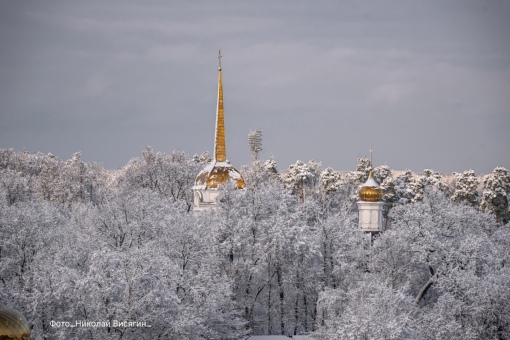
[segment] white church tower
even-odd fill
[[[199,211],[216,206],[216,200],[219,193],[219,186],[230,180],[234,182],[237,188],[243,188],[245,184],[241,175],[228,161],[226,157],[225,125],[223,103],[222,73],[221,62],[221,53],[219,53],[218,82],[218,97],[216,115],[216,124],[214,150],[214,159],[197,175],[193,189],[194,193],[194,211]]]
[[[383,217],[382,213],[384,204],[381,200],[383,195],[382,190],[377,182],[373,177],[372,166],[372,147],[370,153],[370,172],[369,177],[360,189],[359,192],[358,210],[359,214],[359,226],[362,231],[375,235],[382,231],[382,221]]]

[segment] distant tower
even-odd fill
[[[251,154],[252,162],[257,161],[259,152],[262,151],[262,132],[261,130],[257,130],[255,131],[251,131],[248,135],[248,142]]]
[[[223,97],[221,59],[221,51],[218,56],[219,61],[218,74],[218,93],[216,117],[216,124],[214,150],[214,159],[197,175],[193,189],[194,193],[194,211],[201,210],[213,207],[216,203],[216,199],[219,194],[218,187],[229,180],[234,181],[237,188],[243,188],[245,184],[241,175],[228,161],[226,157],[225,125],[224,120]]]
[[[360,189],[359,194],[360,201],[357,202],[359,214],[359,226],[362,231],[373,234],[371,235],[377,234],[382,231],[382,220],[383,202],[381,201],[383,193],[377,182],[373,177],[372,158],[372,146],[370,152],[370,172],[369,177]]]

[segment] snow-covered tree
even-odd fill
[[[479,204],[479,200],[478,187],[480,181],[473,170],[469,170],[462,173],[455,174],[456,183],[455,181],[455,190],[452,197],[452,201],[467,204],[476,208]]]
[[[348,292],[340,289],[324,291],[318,303],[325,318],[319,321],[324,323],[318,333],[321,339],[333,340],[340,339],[408,339],[413,338],[413,304],[409,296],[400,290],[391,288],[387,283],[378,281],[369,274],[365,274],[363,281],[353,283]]]
[[[277,166],[276,162],[272,156],[271,158],[265,161],[264,166],[267,170],[271,172],[276,174],[278,173]]]
[[[303,161],[298,160],[295,164],[291,164],[286,172],[282,174],[283,181],[286,187],[291,190],[294,194],[298,194],[303,203],[305,199],[306,188],[313,185],[318,179],[318,172],[320,168],[320,164],[312,160],[308,164],[301,162]]]
[[[203,165],[210,163],[212,159],[207,151],[204,151],[203,153],[199,155],[195,154],[192,158],[192,160],[196,163],[200,163]]]
[[[388,178],[391,178],[391,175],[392,173],[388,165],[382,165],[373,169],[373,175],[376,181],[381,184],[382,183]]]
[[[18,202],[9,206],[0,204],[0,242],[1,246],[0,259],[0,289],[7,293],[15,302],[18,306],[23,307],[20,311],[27,317],[35,333],[45,330],[49,330],[53,314],[67,307],[58,300],[55,304],[53,291],[55,291],[60,283],[57,276],[47,275],[53,271],[54,249],[53,244],[65,236],[63,228],[65,219],[62,213],[47,202]],[[50,282],[44,279],[49,276]],[[47,283],[52,283],[48,288]]]
[[[5,199],[6,204],[10,205],[14,204],[18,202],[25,202],[33,200],[33,186],[31,178],[23,177],[21,173],[17,173],[14,171],[9,169],[0,170],[0,199]]]
[[[437,189],[426,190],[422,202],[397,206],[391,212],[392,228],[370,243],[369,238],[364,245],[354,235],[341,238],[349,240],[350,246],[344,250],[338,249],[336,257],[343,266],[338,266],[338,288],[326,290],[320,294],[318,307],[321,327],[318,334],[326,339],[375,337],[425,339],[436,338],[439,333],[441,338],[473,339],[486,338],[506,338],[510,330],[507,318],[510,308],[507,297],[508,290],[503,291],[503,285],[508,273],[505,263],[509,255],[504,249],[508,243],[503,234],[508,235],[508,228],[496,228],[495,220],[489,215],[481,213],[469,206],[454,204]]]
[[[485,177],[485,212],[462,202],[465,195],[459,192],[476,190],[475,173],[457,176],[458,199],[451,199],[440,183],[446,183],[446,178],[430,170],[421,177],[407,170],[394,178],[388,167],[374,168],[374,175],[385,189],[386,203],[401,200],[389,213],[392,222],[388,230],[374,238],[359,232],[351,199],[357,191],[361,178],[327,169],[321,172],[319,162],[297,164],[310,175],[304,176],[307,198],[303,203],[285,187],[281,178],[288,179],[299,195],[303,171],[280,177],[269,167],[256,162],[242,170],[249,184],[244,191],[227,184],[218,198],[217,209],[196,214],[188,212],[188,194],[197,172],[203,167],[198,156],[188,159],[181,151],[165,155],[149,149],[121,170],[106,170],[97,165],[81,161],[77,154],[65,163],[54,156],[0,149],[0,300],[16,305],[29,321],[35,338],[59,339],[78,338],[113,339],[239,339],[250,333],[290,335],[313,332],[317,338],[507,339],[510,333],[510,266],[510,228],[497,224],[499,201],[491,199],[508,193],[507,173],[503,168]],[[51,320],[74,321],[146,321],[151,327],[56,328],[51,326]]]
[[[275,181],[280,181],[280,177],[278,175],[276,171],[276,164],[273,159],[271,159],[262,164],[259,160],[253,162],[249,165],[242,168],[241,170],[247,189],[253,190],[257,190],[263,186],[268,185],[268,182]]]
[[[428,188],[434,188],[442,192],[449,197],[450,193],[450,189],[448,185],[444,181],[442,177],[439,173],[429,169],[425,169],[422,176],[419,177],[410,183],[410,187],[412,192],[414,193],[414,197],[412,199],[413,202],[422,201],[424,196],[424,191]]]
[[[118,180],[123,188],[128,192],[142,188],[147,188],[159,193],[161,195],[170,198],[174,201],[184,200],[188,205],[188,209],[191,209],[193,197],[192,188],[196,176],[203,165],[187,158],[183,152],[175,151],[168,155],[160,153],[156,153],[148,146],[142,154],[142,160],[134,159],[124,168],[123,176],[119,176]]]
[[[341,185],[341,176],[339,172],[335,171],[330,167],[329,167],[324,170],[321,173],[319,178],[321,183],[321,187],[323,191],[326,195],[330,194],[330,193],[339,189]]]
[[[506,169],[502,167],[496,167],[491,174],[484,176],[483,180],[484,188],[480,208],[480,210],[494,213],[498,221],[503,224],[508,223],[510,219],[509,203],[508,196],[510,192],[510,172]]]
[[[364,157],[363,158],[359,158],[356,166],[356,170],[353,172],[349,173],[349,179],[357,183],[357,184],[361,184],[365,182],[368,178],[371,168],[370,160],[368,158]]]
[[[414,186],[415,180],[412,172],[408,168],[403,173],[399,174],[392,182],[395,194],[395,201],[400,204],[404,204],[411,203],[415,197]]]

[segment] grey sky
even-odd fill
[[[312,158],[338,170],[351,170],[373,143],[375,165],[386,164],[393,169],[409,168],[417,172],[429,168],[443,172],[472,170],[489,173],[497,164],[510,168],[510,2],[506,1],[256,1],[10,1],[0,0],[0,146],[33,152],[51,152],[66,160],[74,152],[81,151],[84,160],[99,162],[110,169],[123,166],[147,145],[166,154],[177,148],[191,155],[207,150],[212,154],[217,86],[217,49],[222,48],[222,58],[228,157],[237,168],[250,161],[246,135],[250,130],[263,129],[263,159],[274,156],[281,170],[298,159],[308,161]]]

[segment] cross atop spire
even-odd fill
[[[218,57],[219,66],[218,68],[221,72],[222,67],[221,69],[221,58],[222,58],[221,54],[221,50],[219,50]]]
[[[373,153],[372,145],[370,145],[370,166],[373,167],[372,159]]]

